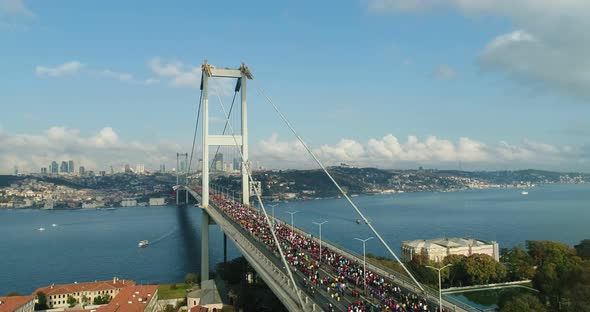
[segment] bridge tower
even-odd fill
[[[237,69],[216,68],[205,61],[201,66],[202,74],[200,88],[202,92],[203,118],[203,124],[202,189],[202,210],[201,261],[201,281],[209,280],[209,225],[211,221],[207,211],[209,204],[209,146],[235,146],[237,142],[241,151],[242,204],[249,205],[250,190],[248,170],[248,131],[247,108],[247,80],[253,78],[248,68],[243,64]],[[241,130],[239,134],[237,133],[226,135],[213,135],[209,134],[209,78],[225,78],[236,79],[235,92],[240,92],[241,112]]]

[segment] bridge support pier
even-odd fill
[[[201,236],[201,282],[209,280],[209,231],[210,217],[206,211],[202,208],[202,223],[201,227],[202,231]]]
[[[227,264],[227,237],[224,231],[223,236],[223,254],[224,264]]]

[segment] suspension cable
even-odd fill
[[[425,291],[423,287],[410,272],[382,237],[372,225],[356,205],[344,191],[339,184],[328,171],[323,164],[294,128],[286,117],[272,101],[269,96],[265,93],[260,84],[255,81],[258,92],[271,104],[278,115],[300,142],[337,188],[341,194],[345,197],[348,202],[368,226],[376,237],[377,237],[389,252],[398,262],[409,276],[411,277],[414,282],[423,292]],[[366,271],[362,273],[366,275]]]
[[[234,106],[235,101],[238,91],[235,91],[232,101],[229,111],[228,115],[231,116],[232,111]],[[224,128],[222,134],[223,135],[225,135],[229,122],[229,116],[228,118],[225,122]],[[213,159],[215,160],[219,152],[221,145],[218,145]],[[211,171],[215,163],[214,161],[213,161],[210,166],[209,170]]]
[[[300,291],[299,291],[289,265],[286,259],[282,250],[281,245],[276,235],[275,230],[273,226],[262,201],[261,196],[258,192],[257,188],[253,188],[255,194],[258,202],[263,212],[268,225],[271,231],[272,235],[280,254],[282,262],[286,269],[292,283],[301,305],[302,309],[306,308],[305,307]],[[230,123],[229,125],[232,136],[236,147],[240,155],[242,162],[245,166],[247,175],[248,175],[250,183],[254,184],[254,181],[250,171],[249,165],[246,161],[236,138],[234,130]],[[229,121],[229,116],[226,112],[223,102],[218,93],[219,92],[215,92],[220,104],[224,114],[225,118]]]
[[[192,163],[194,149],[196,140],[199,122],[201,109],[202,103],[203,93],[201,89],[200,94],[199,106],[198,107],[197,116],[192,145],[191,152],[187,172],[187,185],[188,183],[188,176],[190,173],[190,171]]]

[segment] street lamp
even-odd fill
[[[319,236],[320,240],[319,249],[320,254],[319,259],[320,264],[321,264],[322,250],[322,233],[321,228],[322,230],[322,225],[328,222],[329,221],[324,221],[319,223],[317,222],[313,222],[311,223],[315,224],[319,226]]]
[[[287,211],[286,213],[290,214],[291,216],[291,225],[292,231],[291,236],[295,235],[294,234],[294,225],[293,218],[294,214],[298,213],[299,212],[301,211]]]
[[[364,288],[364,292],[366,296],[366,275],[367,277],[366,270],[366,250],[365,245],[366,247],[366,242],[372,239],[374,239],[374,237],[370,237],[366,239],[354,238],[354,239],[362,242],[363,244],[363,274]]]
[[[441,271],[446,268],[452,266],[452,264],[447,264],[441,268],[437,268],[432,266],[425,266],[428,268],[438,271],[439,290],[439,311],[442,312],[442,295],[441,276]]]
[[[275,224],[275,216],[274,209],[277,205],[278,207],[278,204],[272,204],[274,205],[269,205],[272,209],[272,214],[273,220],[272,218],[273,222],[271,223]]]

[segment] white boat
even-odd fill
[[[147,240],[143,240],[138,243],[138,247],[143,248],[147,247],[149,245],[149,241]]]
[[[521,195],[528,195],[529,194],[528,191],[521,191]]]
[[[41,227],[37,230],[39,231],[43,231],[46,229],[42,227]]]
[[[57,224],[52,224],[52,227],[57,227]]]

